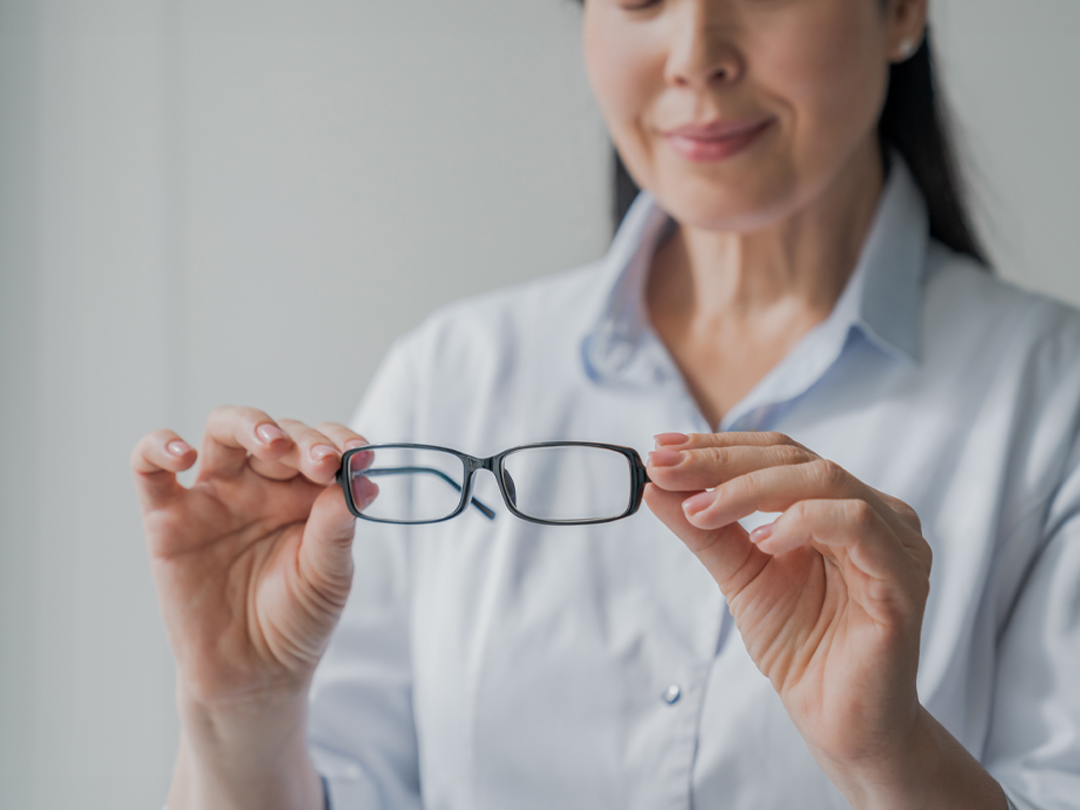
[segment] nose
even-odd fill
[[[743,59],[737,45],[738,23],[733,10],[731,0],[685,0],[677,5],[678,10],[670,19],[670,45],[666,70],[666,77],[669,84],[679,87],[702,89],[737,82],[745,70]]]

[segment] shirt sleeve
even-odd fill
[[[1069,465],[1070,470],[1047,506],[1041,543],[1001,636],[991,724],[984,759],[987,769],[999,780],[1016,810],[1080,810],[1080,465],[1075,451]]]
[[[409,635],[408,539],[405,527],[359,521],[353,547],[354,577],[348,602],[314,677],[310,694],[308,730],[309,746],[314,765],[324,780],[328,806],[336,810],[408,810],[421,807],[417,745],[412,709],[412,684]],[[411,439],[414,388],[407,350],[395,345],[380,367],[351,426],[371,442],[407,441]]]

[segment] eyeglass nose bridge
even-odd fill
[[[517,488],[509,472],[501,462],[504,453],[484,458],[465,456],[465,490],[463,494],[463,503],[469,503],[473,498],[473,493],[475,473],[480,470],[486,470],[493,475],[500,489],[504,502],[515,509],[517,505]]]

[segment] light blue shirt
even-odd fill
[[[472,509],[448,523],[406,529],[360,522],[355,543],[356,573],[352,595],[311,689],[310,740],[335,810],[426,807],[441,810],[615,809],[823,810],[848,806],[811,757],[773,689],[752,663],[713,579],[677,539],[645,509],[631,519],[595,527],[543,527],[516,520],[503,510],[490,522]],[[935,554],[917,686],[924,705],[991,771],[1021,810],[1080,807],[1080,316],[1061,304],[1019,291],[929,239],[925,206],[905,167],[896,160],[859,264],[832,313],[723,418],[722,430],[779,430],[916,509]],[[650,450],[656,432],[710,430],[643,312],[642,287],[654,251],[671,224],[647,195],[632,209],[605,259],[581,269],[464,302],[440,311],[391,350],[354,422],[370,441],[439,443],[482,457],[519,444],[554,439],[604,441]],[[479,474],[476,496],[501,506],[493,478]]]

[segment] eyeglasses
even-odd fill
[[[606,523],[628,517],[640,509],[645,484],[649,481],[644,464],[635,449],[614,445],[583,442],[548,442],[515,447],[488,458],[478,458],[444,447],[410,443],[369,445],[344,452],[337,478],[351,513],[358,518],[381,523],[422,524],[442,522],[458,516],[470,505],[491,521],[496,517],[495,511],[472,495],[474,474],[482,468],[494,474],[507,509],[520,519],[546,525],[576,525]],[[372,489],[366,482],[378,483],[378,496],[363,509],[356,508]]]

